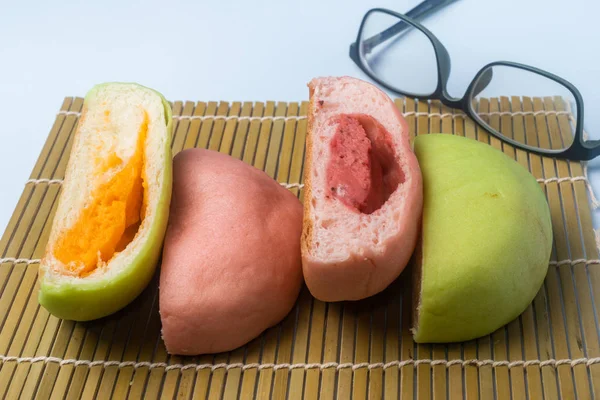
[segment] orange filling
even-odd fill
[[[82,212],[76,223],[58,239],[54,251],[55,257],[64,264],[68,270],[81,276],[87,275],[100,265],[106,263],[117,253],[125,249],[135,236],[144,217],[146,205],[144,175],[144,146],[148,128],[148,117],[144,112],[144,120],[139,130],[135,152],[126,163],[115,153],[111,153],[98,169],[100,175],[114,169],[119,169],[109,180],[99,185],[92,194],[92,201]]]

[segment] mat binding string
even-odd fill
[[[397,360],[385,363],[340,363],[336,362],[320,363],[297,363],[293,364],[287,363],[253,363],[245,364],[241,363],[197,364],[193,363],[187,364],[169,364],[162,362],[145,362],[123,361],[62,359],[57,357],[40,356],[36,357],[24,357],[0,356],[0,361],[5,362],[28,363],[37,363],[94,367],[98,366],[105,367],[115,366],[119,368],[132,367],[136,369],[140,368],[174,370],[184,371],[190,369],[200,370],[207,369],[213,371],[223,369],[227,371],[233,369],[249,370],[253,369],[260,370],[268,369],[277,370],[308,370],[312,369],[323,370],[333,369],[338,370],[381,369],[385,370],[394,367],[401,368],[407,366],[419,367],[419,365],[444,366],[448,368],[455,365],[465,367],[469,366],[480,367],[489,366],[493,368],[502,367],[510,368],[535,366],[556,368],[562,365],[568,365],[572,367],[579,365],[589,366],[600,363],[600,357],[591,358],[535,360],[500,361],[471,359],[467,360],[457,359],[449,360],[441,359]]]
[[[544,179],[543,178],[537,179],[537,182],[547,184],[555,182],[559,184],[565,182],[584,182],[590,197],[590,203],[594,209],[600,208],[600,204],[587,177],[587,166],[584,165],[584,176],[566,177],[559,178],[555,177]],[[32,184],[36,185],[41,184],[57,184],[59,185],[63,183],[62,179],[32,178],[26,181],[26,184]],[[304,183],[293,183],[279,182],[280,185],[288,189],[296,188],[301,189],[304,187]]]
[[[600,264],[600,259],[576,259],[574,260],[568,259],[557,261],[550,260],[549,265],[558,267],[566,265],[575,266],[580,264],[589,265],[596,265]],[[34,264],[39,264],[41,260],[39,259],[18,258],[10,257],[6,257],[4,258],[0,258],[0,264],[2,263],[25,264],[29,265]],[[600,234],[599,230],[593,230],[597,240],[597,244],[600,244],[598,241],[598,238]]]
[[[256,116],[252,117],[248,116],[224,116],[214,115],[202,116],[172,115],[173,120],[228,120],[251,121],[276,121],[281,120],[285,121],[292,120],[305,120],[308,116],[266,116],[260,117]],[[573,116],[569,111],[548,111],[543,110],[539,111],[524,111],[510,112],[506,111],[500,112],[482,112],[477,114],[481,116],[525,116],[529,115],[533,116],[544,115],[548,116],[553,115],[553,116],[568,115],[572,120]],[[411,111],[411,112],[402,113],[404,117],[419,117],[423,116],[445,118],[469,118],[465,113],[440,113],[418,112]],[[59,111],[56,115],[73,116],[80,116],[82,112],[70,111]]]

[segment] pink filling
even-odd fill
[[[341,114],[335,118],[336,131],[330,143],[331,157],[327,167],[327,184],[332,196],[341,201],[348,206],[362,213],[369,214],[379,209],[402,182],[404,178],[401,170],[395,158],[390,135],[380,123],[370,116],[359,114],[348,115]]]

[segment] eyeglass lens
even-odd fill
[[[359,41],[359,54],[363,61],[363,65],[367,67],[373,75],[386,84],[400,91],[425,96],[432,94],[437,86],[437,68],[435,51],[428,37],[422,32],[395,16],[385,13],[376,11],[371,13],[366,17]]]
[[[527,145],[541,149],[561,150],[569,147],[573,142],[577,115],[575,97],[567,87],[540,74],[510,66],[499,65],[489,67],[479,75],[471,93],[470,106],[473,112],[479,116],[481,122],[501,135]]]

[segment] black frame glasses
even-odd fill
[[[460,109],[480,126],[496,137],[516,147],[541,155],[568,159],[578,161],[585,161],[590,160],[600,155],[600,140],[585,140],[583,136],[583,124],[584,108],[582,96],[574,85],[564,79],[546,71],[527,65],[513,62],[501,61],[493,62],[484,66],[474,77],[462,98],[454,98],[449,95],[447,89],[447,84],[451,68],[451,63],[448,51],[432,32],[410,17],[387,9],[375,8],[368,11],[363,18],[357,36],[356,42],[350,45],[350,57],[364,73],[377,83],[390,91],[403,96],[420,99],[434,99],[449,107]],[[576,109],[574,140],[570,146],[562,150],[550,149],[543,149],[515,141],[489,126],[473,108],[473,100],[492,80],[494,66],[507,66],[531,72],[554,81],[569,90],[574,97]],[[417,29],[427,36],[434,48],[437,64],[437,85],[433,93],[426,95],[411,93],[393,86],[383,80],[374,73],[363,56],[382,43],[400,34],[410,27]],[[400,19],[397,23],[377,34],[367,38],[363,38],[363,32],[367,19],[374,13],[384,13]],[[416,17],[422,16],[429,11],[418,7],[410,12]],[[436,6],[441,6],[439,1]]]

